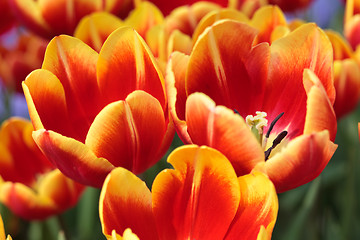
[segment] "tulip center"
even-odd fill
[[[268,122],[268,121],[266,118],[267,114],[266,112],[256,111],[256,115],[255,116],[251,115],[248,115],[245,119],[246,123],[250,129],[251,131],[255,136],[259,143],[261,143],[262,146],[265,147],[263,144],[264,143],[263,139],[264,127],[266,127]]]
[[[268,121],[266,118],[267,114],[266,112],[256,111],[256,115],[255,116],[251,115],[248,115],[245,119],[246,123],[249,127],[251,131],[255,136],[258,141],[261,145],[264,151],[265,157],[265,161],[267,161],[272,151],[275,147],[281,143],[281,142],[286,136],[288,132],[287,131],[283,131],[279,133],[273,141],[271,146],[266,150],[267,142],[270,136],[270,134],[278,120],[283,116],[284,112],[280,113],[271,123],[264,137],[264,129],[267,125]],[[234,112],[238,113],[236,110]]]

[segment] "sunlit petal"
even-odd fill
[[[132,231],[137,234],[140,239],[145,239],[154,240],[158,239],[156,228],[152,211],[152,199],[150,191],[143,181],[127,170],[122,168],[115,168],[108,176],[105,181],[101,192],[99,206],[99,211],[103,234],[111,235],[113,229],[117,232],[124,232],[126,228],[131,228]]]
[[[222,154],[215,150],[206,147],[188,146],[184,146],[174,151],[169,157],[168,161],[174,166],[175,170],[166,170],[160,173],[154,181],[152,190],[153,196],[153,209],[159,233],[161,239],[223,239],[229,225],[234,217],[239,204],[240,197],[239,184],[237,180],[236,175],[230,163]]]

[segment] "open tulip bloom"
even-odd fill
[[[276,220],[278,209],[278,201],[275,187],[266,175],[260,171],[255,170],[247,175],[237,177],[232,165],[225,156],[216,150],[205,146],[200,147],[193,145],[187,145],[174,150],[169,156],[168,161],[175,169],[165,169],[157,175],[150,191],[144,182],[128,170],[121,168],[114,169],[105,180],[100,197],[100,218],[104,235],[109,239],[122,239],[117,234],[124,234],[124,239],[136,239],[134,233],[140,240],[173,239],[265,239],[266,233],[271,234]]]
[[[0,131],[0,147],[1,151],[0,160],[0,202],[6,206],[17,215],[28,220],[36,220],[43,219],[61,213],[75,205],[78,201],[84,189],[84,186],[70,179],[65,176],[49,162],[36,145],[32,138],[33,127],[30,121],[15,117],[9,119],[2,124]]]
[[[101,186],[107,174],[114,168],[120,166],[130,170],[136,174],[143,172],[158,161],[170,145],[174,132],[167,109],[163,76],[144,41],[134,30],[124,27],[117,30],[110,35],[98,53],[78,39],[64,35],[54,38],[49,44],[46,51],[42,69],[33,71],[23,83],[23,87],[28,106],[31,119],[35,129],[32,137],[50,161],[69,177],[84,184],[97,187]]]
[[[247,174],[257,166],[262,168],[273,182],[278,192],[282,192],[295,188],[316,178],[325,167],[336,149],[334,142],[337,127],[335,114],[333,108],[335,93],[333,82],[333,60],[332,47],[325,33],[314,24],[304,24],[292,32],[270,43],[264,42],[256,43],[258,30],[244,23],[230,20],[221,20],[205,30],[199,37],[190,56],[179,53],[173,53],[169,61],[166,78],[166,85],[169,101],[169,107],[178,133],[184,142],[210,146],[222,152],[231,162],[238,176]]]

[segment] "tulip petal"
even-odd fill
[[[55,74],[60,81],[64,89],[69,115],[74,126],[81,138],[79,140],[84,141],[87,131],[96,115],[102,108],[104,106],[101,101],[96,76],[96,66],[98,55],[95,51],[78,39],[63,35],[53,39],[49,44],[46,51],[43,66],[42,68],[50,71]]]
[[[329,138],[329,132],[326,130],[323,131],[307,135],[302,135],[290,141],[288,145],[272,157],[265,163],[265,167],[267,174],[274,184],[278,193],[287,191],[309,182],[317,177],[323,170],[331,158],[337,147]]]
[[[165,25],[166,31],[170,33],[176,29],[187,35],[192,36],[196,27],[202,18],[212,11],[221,9],[219,5],[212,3],[208,1],[194,1],[192,5],[187,4],[179,7],[175,9],[171,13],[171,14],[166,17]]]
[[[162,109],[158,101],[148,93],[139,90],[129,94],[125,101],[117,101],[106,106],[95,119],[89,130],[86,140],[86,145],[94,152],[96,156],[105,158],[115,166],[120,166],[130,170],[135,173],[141,173],[160,159],[156,158],[166,130],[164,114]]]
[[[350,45],[349,44],[338,32],[330,30],[327,30],[325,31],[330,40],[333,47],[333,50],[334,60],[343,60],[348,58],[352,58],[353,54],[353,52]]]
[[[76,205],[82,193],[85,188],[86,187],[66,177],[57,169],[50,172],[44,176],[44,178],[39,181],[37,191],[40,196],[44,196],[52,200],[58,207],[59,211],[63,211],[67,209]]]
[[[104,180],[107,175],[114,167],[109,161],[103,158],[98,158],[89,148],[89,147],[74,139],[63,136],[58,133],[41,129],[33,132],[33,136],[34,140],[45,155],[62,173],[80,183],[96,187],[100,187],[103,183]]]
[[[242,12],[238,11],[234,9],[226,8],[228,9],[219,9],[219,11],[213,11],[203,17],[196,27],[196,28],[192,36],[194,45],[195,44],[201,33],[202,34],[206,28],[212,25],[217,21],[224,19],[228,19],[235,20],[235,21],[248,23],[249,21],[248,17]]]
[[[37,176],[47,172],[53,168],[53,166],[44,156],[38,148],[31,137],[33,129],[32,125],[30,121],[15,117],[13,117],[3,122],[1,126],[0,133],[0,147],[1,151],[0,160],[0,175],[5,181],[20,182],[28,186],[32,186],[36,181]]]
[[[120,100],[124,100],[127,96],[129,94],[135,90],[143,90],[158,99],[164,110],[165,108],[164,81],[162,74],[159,69],[154,58],[143,39],[132,29],[127,27],[123,27],[113,32],[108,38],[101,49],[97,66],[98,81],[100,90],[108,103]]]
[[[124,232],[128,227],[141,239],[145,239],[154,240],[158,239],[157,233],[151,206],[152,203],[151,194],[144,182],[127,170],[122,168],[115,168],[108,176],[105,181],[101,192],[99,204],[99,212],[103,233],[107,235],[111,235],[113,229],[117,232]]]
[[[194,143],[200,145],[204,145],[215,148],[225,155],[229,159],[238,175],[248,174],[254,167],[258,163],[264,161],[264,153],[260,145],[244,121],[242,117],[230,110],[222,106],[215,106],[215,103],[208,97],[201,93],[194,93],[188,97],[186,109],[186,118],[189,134]]]
[[[216,104],[225,106],[231,109],[236,109],[244,117],[260,109],[266,79],[269,56],[268,44],[262,44],[253,49],[252,44],[257,33],[257,30],[243,23],[227,20],[223,20],[218,22],[206,30],[199,38],[194,48],[190,57],[186,78],[186,91],[188,95],[195,92],[203,92],[216,102]]]
[[[11,7],[18,19],[30,29],[41,36],[46,37],[50,37],[52,36],[50,27],[46,22],[42,15],[42,13],[38,5],[38,1],[28,0],[10,0],[12,1],[8,1]]]
[[[238,211],[228,232],[225,239],[256,239],[261,228],[261,227],[265,227],[270,237],[276,221],[278,210],[278,200],[275,188],[273,184],[265,174],[257,171],[252,171],[252,173],[238,178],[240,187],[241,198]]]
[[[22,84],[29,111],[35,130],[44,129],[44,128],[59,132],[67,136],[74,136],[72,128],[69,124],[69,118],[67,110],[67,106],[64,89],[59,80],[54,74],[47,70],[40,69],[31,72]]]
[[[72,35],[77,24],[81,19],[83,17],[93,12],[100,11],[102,2],[98,0],[94,1],[80,0],[73,1],[63,0],[51,1],[53,0],[43,0],[41,1],[37,1],[40,10],[44,19],[51,27],[53,35],[65,34]]]
[[[79,23],[76,28],[74,33],[74,37],[78,38],[90,46],[96,51],[99,52],[103,44],[107,38],[113,31],[125,24],[117,17],[113,15],[106,12],[97,12],[90,15],[84,17]]]
[[[257,43],[266,42],[271,43],[271,37],[272,33],[276,28],[277,27],[282,26],[286,26],[287,22],[285,16],[281,10],[278,6],[273,6],[269,5],[271,6],[266,6],[261,8],[255,12],[253,17],[251,20],[251,26],[252,26],[259,30],[259,34],[257,36]]]
[[[273,42],[271,46],[271,55],[269,71],[268,84],[265,93],[263,110],[268,113],[268,118],[273,119],[281,112],[285,112],[281,122],[277,123],[274,128],[274,133],[278,133],[286,129],[288,129],[290,139],[295,137],[302,133],[306,111],[306,94],[303,85],[303,69],[308,68],[314,72],[319,78],[323,85],[331,103],[333,103],[335,98],[335,90],[333,84],[333,64],[332,47],[327,35],[315,25],[316,24],[305,24],[296,29],[285,37],[279,39]]]
[[[4,184],[0,185],[0,201],[9,208],[17,215],[27,220],[39,220],[47,218],[51,215],[56,214],[60,212],[56,205],[52,200],[46,197],[36,194],[33,190],[26,186],[20,183],[5,182]]]
[[[334,142],[337,130],[337,122],[334,110],[319,79],[317,77],[311,70],[305,68],[304,73],[304,84],[306,92],[308,97],[307,102],[307,108],[304,129],[304,134],[310,134],[314,132],[319,132],[323,130],[329,130],[330,136],[330,140]]]
[[[346,23],[344,29],[344,34],[346,38],[349,42],[353,49],[357,49],[356,48],[360,43],[360,38],[358,33],[360,30],[360,14],[357,14],[349,19]]]
[[[175,127],[181,139],[184,143],[192,143],[189,135],[187,131],[187,126],[185,120],[185,104],[186,100],[185,83],[185,75],[188,64],[189,56],[178,52],[174,52],[170,57],[167,65],[166,82],[165,82],[168,99],[169,111],[174,122]]]
[[[346,59],[342,61],[334,61],[334,83],[336,91],[336,97],[334,107],[335,112],[338,119],[349,113],[353,110],[355,110],[358,103],[360,99],[360,67],[357,62],[353,59]]]
[[[189,55],[191,53],[192,49],[192,41],[191,37],[185,34],[184,34],[177,30],[176,30],[172,32],[168,40],[167,49],[168,56],[169,56],[175,51],[181,52]]]
[[[223,239],[224,236],[237,210],[240,198],[239,184],[237,180],[236,175],[229,161],[222,154],[215,150],[207,147],[189,146],[190,145],[179,148],[170,154],[168,161],[174,166],[175,170],[165,170],[158,175],[154,181],[152,190],[153,196],[153,210],[161,239]]]
[[[126,19],[125,22],[126,25],[131,27],[135,29],[144,39],[145,36],[147,31],[152,27],[156,25],[160,24],[164,21],[164,17],[161,11],[153,4],[149,2],[145,1],[139,4],[129,15]]]

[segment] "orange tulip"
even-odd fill
[[[21,83],[31,71],[40,67],[41,66],[45,51],[48,41],[41,38],[33,34],[26,32],[20,31],[18,28],[17,35],[17,41],[15,45],[10,47],[2,45],[0,47],[0,79],[8,89],[14,90],[20,93],[23,93]]]
[[[271,46],[267,43],[254,44],[258,31],[244,23],[228,20],[218,22],[203,32],[196,43],[190,56],[178,53],[173,54],[168,65],[166,84],[169,100],[169,107],[178,133],[184,142],[210,146],[222,152],[232,163],[238,175],[248,174],[257,165],[262,165],[279,192],[286,191],[306,183],[318,176],[327,164],[337,147],[333,143],[336,132],[336,118],[332,105],[335,98],[332,70],[333,63],[332,48],[327,36],[315,24],[305,24],[287,35],[272,42]],[[257,111],[262,111],[256,117],[251,116]],[[274,124],[267,124],[268,120]],[[233,113],[236,109],[238,114]],[[244,119],[248,119],[246,124]]]
[[[36,0],[9,0],[10,5],[14,11],[17,19],[32,31],[40,35],[49,39],[57,35],[64,34],[72,35],[79,21],[85,16],[91,13],[101,11],[106,11],[122,17],[126,16],[133,7],[133,0],[105,0],[107,1],[99,0],[90,1],[84,0],[56,0],[58,1],[46,0],[42,1]]]
[[[278,202],[275,188],[266,175],[259,171],[254,171],[245,176],[237,177],[235,171],[226,157],[216,150],[204,146],[200,147],[194,145],[180,147],[171,153],[167,161],[174,166],[174,169],[166,169],[156,176],[151,192],[142,181],[130,172],[122,168],[117,168],[110,173],[104,183],[100,197],[99,209],[103,232],[109,239],[113,231],[121,233],[128,228],[142,240],[149,239],[256,239],[261,228],[266,228],[267,232],[271,235],[276,220],[278,208]]]
[[[144,39],[149,29],[155,25],[162,23],[164,19],[163,15],[157,7],[151,3],[147,2],[142,2],[131,12],[127,18],[123,21],[119,18],[107,12],[97,12],[86,16],[82,19],[78,25],[75,30],[74,37],[78,38],[84,42],[95,50],[99,52],[103,44],[109,35],[118,28],[124,26],[128,26],[134,28]]]
[[[243,13],[247,16],[251,18],[256,11],[257,10],[263,6],[265,6],[268,4],[268,0],[229,0],[229,7],[232,8],[240,10]]]
[[[335,32],[331,31],[326,31],[327,34],[332,44],[334,52],[334,83],[336,91],[336,97],[334,107],[335,112],[338,119],[342,117],[350,112],[355,109],[359,101],[360,97],[360,62],[357,61],[356,54],[352,50],[350,46],[345,39]]]
[[[83,186],[67,178],[51,165],[36,145],[31,136],[33,129],[31,122],[18,118],[11,118],[3,123],[0,130],[0,147],[1,151],[0,162],[0,201],[20,217],[30,220],[37,219],[43,219],[53,215],[58,214],[74,206],[77,202],[84,188]]]
[[[346,3],[344,19],[344,34],[347,39],[354,50],[355,50],[360,43],[360,35],[358,34],[360,30],[360,1],[358,0],[347,0]]]
[[[120,166],[128,169],[137,174],[143,172],[158,161],[170,145],[174,132],[167,109],[167,102],[165,96],[163,75],[158,68],[152,55],[142,38],[132,29],[125,27],[114,31],[106,41],[99,54],[78,39],[63,35],[55,38],[48,44],[42,69],[33,71],[23,83],[24,91],[32,121],[36,130],[33,134],[34,140],[52,163],[56,166],[66,175],[84,184],[97,187],[101,186],[107,174],[115,167]]]

